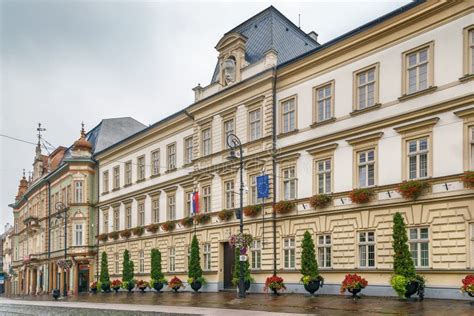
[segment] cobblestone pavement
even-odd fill
[[[474,316],[474,305],[467,301],[426,299],[422,302],[410,301],[402,301],[392,297],[363,297],[356,301],[344,296],[323,295],[312,297],[308,295],[294,294],[285,294],[278,296],[274,296],[267,294],[250,294],[244,299],[238,299],[235,292],[205,293],[191,293],[187,292],[175,293],[168,292],[160,293],[150,292],[142,293],[138,292],[132,293],[114,293],[84,294],[69,297],[59,303],[52,302],[52,298],[48,296],[24,297],[30,304],[35,300],[38,304],[46,302],[51,305],[72,303],[87,302],[87,307],[108,308],[107,306],[120,306],[116,304],[134,304],[131,309],[135,311],[163,311],[171,313],[200,314],[223,314],[216,309],[230,309],[225,312],[227,316],[231,314],[248,315],[263,314],[259,312],[267,312],[322,315],[348,315],[357,313],[359,315],[419,315]],[[147,308],[136,306],[135,305],[147,306]],[[17,300],[22,298],[13,298]]]

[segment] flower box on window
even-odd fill
[[[474,188],[474,171],[466,171],[463,176],[462,179],[463,183],[466,188]]]
[[[222,210],[217,214],[219,219],[222,221],[228,221],[232,219],[234,212],[234,210]]]
[[[373,198],[374,194],[373,190],[366,188],[360,188],[358,189],[353,189],[349,195],[350,198],[353,203],[360,204],[367,203]]]
[[[188,217],[183,218],[180,222],[181,225],[188,228],[192,227],[194,223],[194,218],[190,216]]]
[[[260,214],[262,209],[261,205],[250,205],[245,207],[244,207],[243,211],[245,216],[248,217],[256,217]]]
[[[159,229],[159,224],[153,223],[149,225],[148,225],[146,229],[148,232],[152,233],[156,233]]]
[[[400,184],[397,188],[397,192],[399,192],[403,198],[408,199],[416,200],[420,195],[421,196],[428,187],[428,183],[417,180],[411,180],[409,181],[405,181]]]
[[[114,231],[110,233],[109,232],[108,237],[114,240],[117,240],[118,239],[120,235],[118,231]]]
[[[130,238],[132,233],[130,229],[126,229],[120,232],[120,236],[126,239]]]
[[[172,231],[174,230],[176,225],[175,222],[169,221],[166,222],[161,225],[161,227],[163,230],[169,232],[167,231]]]
[[[330,196],[326,194],[319,194],[312,197],[311,196],[309,203],[314,209],[319,208],[323,208],[329,205],[329,204],[332,200],[331,196]]]
[[[138,236],[142,236],[144,232],[145,231],[143,226],[140,226],[133,228],[132,233],[133,231],[133,235]]]
[[[204,224],[208,223],[211,219],[211,216],[209,214],[205,213],[202,213],[197,215],[196,214],[195,219],[196,223],[200,224]]]
[[[273,209],[276,213],[281,214],[285,214],[291,212],[296,209],[296,203],[291,201],[286,201],[284,200],[274,204]]]
[[[101,234],[97,236],[97,239],[102,242],[106,242],[107,241],[109,236],[107,235],[109,234],[103,233],[105,234]]]

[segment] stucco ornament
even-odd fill
[[[223,64],[223,68],[224,84],[227,85],[231,84],[231,83],[235,82],[236,72],[236,63],[234,59],[230,58],[229,58],[225,60]]]

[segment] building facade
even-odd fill
[[[13,232],[13,227],[9,224],[5,224],[5,231],[0,237],[0,245],[1,255],[0,257],[2,264],[0,268],[0,272],[3,272],[3,292],[7,295],[11,294],[11,281],[12,271],[11,267],[12,263],[12,248],[11,235]]]

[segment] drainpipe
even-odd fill
[[[48,199],[48,277],[47,281],[48,285],[48,291],[51,286],[50,282],[51,278],[51,270],[50,272],[51,264],[50,260],[51,256],[51,184],[49,180],[46,180],[47,185]]]
[[[99,240],[97,237],[99,234],[99,225],[100,227],[99,220],[99,208],[98,206],[100,193],[99,192],[99,183],[100,179],[99,174],[99,163],[100,162],[96,161],[96,177],[97,181],[95,181],[96,183],[96,195],[97,193],[96,200],[96,250],[97,248],[96,255],[96,281],[99,281]]]
[[[275,65],[273,68],[272,93],[272,165],[273,191],[272,198],[273,196],[272,206],[274,206],[276,202],[276,186],[277,182],[276,169],[276,149],[277,151],[276,143],[277,139],[276,134],[276,111],[277,107],[276,102],[276,95],[277,73],[277,69]],[[272,212],[273,226],[273,275],[277,275],[277,258],[276,249],[277,251],[276,242],[276,215],[275,211]]]

